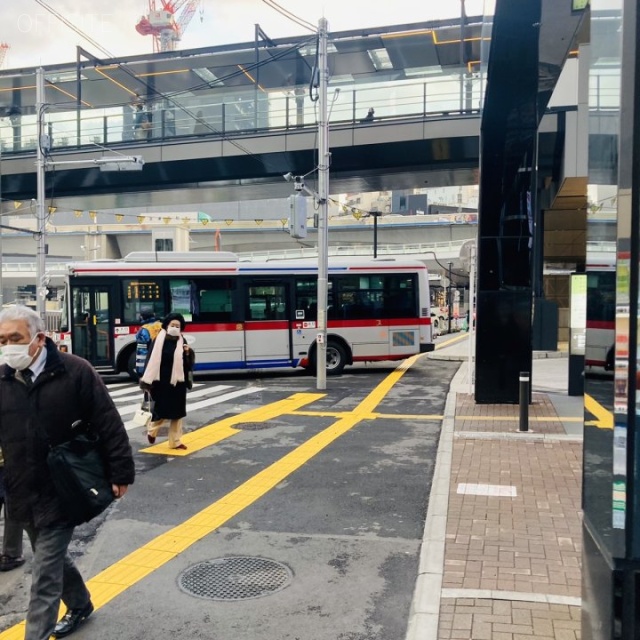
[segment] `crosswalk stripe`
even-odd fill
[[[117,390],[113,392],[110,391],[110,395],[114,401],[120,401],[117,399],[127,395],[142,392],[138,384],[129,384],[126,389],[122,388]],[[204,386],[203,383],[195,383],[193,386],[194,389],[200,387]]]
[[[208,406],[221,403],[234,398],[262,391],[263,387],[247,387],[247,388],[227,393],[212,399],[214,401],[205,400],[192,404],[188,404],[187,409],[190,410],[196,410]]]
[[[108,384],[107,387],[109,390],[121,388],[126,386],[130,386],[133,384],[130,382],[124,382],[122,383]]]
[[[264,389],[261,387],[246,387],[248,388],[238,390],[191,404],[187,404],[187,412],[223,403],[228,400],[258,392]],[[133,424],[131,420],[124,422],[127,432],[138,427],[138,425]],[[134,412],[139,406],[140,405],[135,405]]]
[[[191,391],[187,392],[187,398],[191,395],[195,394],[198,396],[205,396],[209,393],[217,393],[226,389],[230,389],[232,385],[224,384],[219,384],[212,387],[206,387],[201,384],[199,385],[193,385],[194,389],[197,387],[203,387],[195,391]],[[118,398],[111,398],[116,404],[123,402],[130,402],[135,399],[138,403],[142,402],[142,389],[138,387],[132,389],[130,394],[126,396],[121,396]]]
[[[216,393],[232,388],[231,385],[218,385],[211,387],[206,387],[197,391],[188,392],[187,397],[187,408],[191,407],[189,403],[190,398],[203,396]],[[121,416],[133,413],[139,408],[142,401],[142,393],[139,389],[140,395],[136,403],[130,405],[117,407]],[[131,398],[127,398],[127,400],[131,400]]]

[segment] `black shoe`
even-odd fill
[[[55,638],[63,638],[73,633],[80,625],[80,624],[90,616],[94,609],[93,605],[90,600],[85,607],[76,609],[68,609],[66,613],[60,621],[56,625],[52,635]]]
[[[23,556],[11,557],[13,556],[2,555],[0,558],[0,572],[4,572],[12,570],[21,566],[26,562]]]

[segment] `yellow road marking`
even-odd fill
[[[297,393],[287,398],[219,421],[205,426],[183,436],[181,440],[187,446],[186,450],[169,449],[167,441],[140,450],[141,452],[174,456],[186,456],[217,443],[239,432],[235,425],[246,422],[265,422],[281,415],[290,413],[303,406],[323,397],[327,394],[309,393]]]
[[[328,411],[297,410],[298,411],[292,411],[289,415],[308,417],[324,417],[341,418],[351,414],[351,411],[338,411],[334,412]]]
[[[596,421],[591,421],[584,423],[587,425],[595,426],[602,429],[613,429],[614,424],[613,413],[608,410],[591,396],[588,394],[584,394],[584,400],[585,408],[596,417]]]
[[[440,415],[420,414],[421,415],[409,414],[393,414],[373,413],[368,416],[363,416],[360,418],[369,420],[374,419],[391,419],[414,420],[442,420],[444,416]],[[304,410],[290,412],[290,415],[309,417],[328,417],[341,418],[352,414],[348,411],[340,412],[331,412]]]
[[[450,338],[436,345],[435,347],[436,351],[438,349],[444,348],[448,346],[465,338],[469,338],[467,333],[462,333],[464,334],[460,335]]]
[[[255,502],[361,421],[369,416],[386,395],[421,355],[417,355],[403,362],[363,399],[352,412],[317,434],[266,468],[220,499],[179,525],[155,538],[98,574],[87,582],[95,609],[100,608],[194,544],[220,527],[233,517]],[[275,405],[279,405],[279,411],[274,415],[283,415],[283,404],[289,403],[289,410],[293,412],[296,401],[300,407],[327,394],[296,394],[285,400],[262,408],[276,412]],[[21,640],[24,636],[24,621],[0,633],[0,640]],[[268,412],[257,409],[237,416],[236,423],[264,419]]]

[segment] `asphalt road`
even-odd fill
[[[314,377],[298,372],[199,376],[189,398],[190,407],[186,423],[188,454],[180,457],[149,449],[143,430],[129,424],[140,393],[122,378],[107,381],[127,425],[135,455],[138,479],[127,495],[99,518],[77,529],[71,549],[95,597],[97,612],[72,636],[78,640],[141,640],[146,638],[264,640],[402,640],[406,632],[444,405],[450,381],[460,363],[419,359],[401,376],[393,364],[348,368],[342,376],[328,379],[327,392],[316,391]],[[30,581],[30,561],[22,569],[0,575],[0,630],[0,640],[23,637],[11,627],[24,618]],[[293,396],[297,406],[282,404]]]

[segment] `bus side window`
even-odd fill
[[[246,316],[247,320],[262,320],[267,319],[267,308],[266,299],[263,297],[249,297],[248,306]]]
[[[233,305],[232,300],[234,288],[234,284],[231,279],[224,277],[216,277],[214,278],[202,278],[195,280],[196,291],[193,297],[195,319],[202,321],[217,322],[233,322]]]

